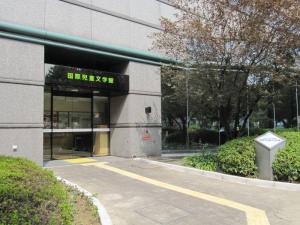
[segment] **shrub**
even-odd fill
[[[268,130],[269,129],[257,128],[251,128],[250,131],[250,136],[258,136],[263,134],[267,132]],[[246,137],[247,133],[246,131],[244,135],[245,135]]]
[[[290,182],[295,181],[300,179],[300,157],[296,152],[284,150],[280,150],[276,155],[276,157],[272,165],[274,177],[275,180],[290,181]]]
[[[243,137],[238,139],[232,140],[219,147],[218,157],[217,155],[218,159],[219,166],[225,173],[242,176],[247,177],[257,177],[257,168],[255,164],[255,156],[254,137]]]
[[[217,146],[219,139],[219,135],[218,131],[214,130],[204,129],[199,129],[190,132],[190,140],[198,143],[200,139],[202,143],[216,144]]]
[[[162,128],[162,133],[166,134],[164,133],[168,132],[168,134],[171,134],[178,131],[179,130],[175,128],[171,128],[166,127]]]
[[[217,157],[216,155],[204,153],[196,156],[188,157],[184,158],[184,164],[190,166],[205,170],[215,171],[218,167],[224,172],[229,174],[250,177],[257,177],[257,168],[255,162],[255,155],[254,136],[251,137],[243,137],[230,141],[219,147],[219,151]],[[279,151],[276,156],[272,166],[275,180],[288,181],[292,182],[295,181],[300,181],[300,133],[290,130],[285,129],[283,130],[278,130],[277,134],[286,139],[286,144],[285,148]],[[198,138],[197,137],[199,130],[192,135],[192,139]],[[267,130],[257,129],[255,133],[258,134]]]
[[[178,131],[174,132],[168,135],[165,139],[166,143],[185,143],[185,138],[181,131]]]
[[[189,136],[190,142],[194,142],[198,143],[200,139],[202,143],[217,144],[218,144],[219,136],[218,131],[205,129],[197,129],[195,130],[189,130]],[[181,131],[177,131],[170,134],[166,138],[166,143],[185,143],[185,138],[186,138]]]
[[[211,171],[216,171],[217,169],[217,159],[215,154],[211,153],[201,153],[201,154],[193,156],[190,156],[186,157],[183,159],[184,165],[193,167],[204,170]]]
[[[72,224],[73,218],[73,207],[69,201],[68,194],[64,186],[53,176],[52,172],[42,169],[32,162],[25,159],[0,156],[0,224],[8,224],[12,225],[25,224],[49,224],[58,225],[63,224],[65,225]]]
[[[274,177],[275,180],[290,181],[290,182],[300,180],[300,133],[296,132],[286,131],[281,131],[283,132],[278,132],[278,134],[286,139],[286,145],[284,149],[279,151],[276,155],[275,159],[272,165]]]
[[[278,135],[286,139],[286,145],[285,149],[288,151],[292,151],[296,152],[296,154],[300,155],[300,134],[299,132],[287,131],[281,131],[277,132]]]

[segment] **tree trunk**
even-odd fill
[[[239,136],[239,129],[238,131],[240,116],[240,98],[239,96],[236,108],[235,116],[233,132],[233,137],[236,138]]]
[[[169,118],[170,120],[176,123],[176,124],[180,130],[182,130],[182,126],[181,125],[176,119],[177,118],[174,118],[170,113]]]
[[[180,117],[180,118],[182,125],[182,130],[181,131],[183,139],[186,141],[185,139],[186,139],[187,134],[186,123],[186,119],[184,117]]]
[[[257,104],[261,98],[261,97],[262,96],[258,95],[255,100],[254,103],[251,108],[249,106],[249,110],[248,113],[244,119],[242,126],[242,129],[245,129],[246,127],[247,122],[250,117],[252,114],[254,110],[254,108]]]
[[[221,106],[219,110],[220,112],[220,127],[224,127],[225,137],[226,140],[230,140],[232,137],[232,132],[230,126],[230,118],[231,112],[232,110],[230,105],[228,104],[226,107],[222,106]]]

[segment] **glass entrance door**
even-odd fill
[[[52,121],[53,125],[52,142],[52,158],[57,159],[88,156],[91,156],[92,152],[92,120],[91,122],[92,98],[89,96],[84,97],[82,96],[72,96],[72,94],[66,95],[53,95],[53,106]]]
[[[65,159],[70,158],[87,157],[95,155],[100,156],[109,155],[109,104],[108,97],[86,90],[71,89],[67,91],[56,91],[51,88],[46,88],[44,96],[44,160],[57,159]]]

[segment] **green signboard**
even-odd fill
[[[46,79],[46,84],[51,85],[74,86],[84,87],[96,90],[102,89],[103,90],[113,90],[118,91],[127,92],[129,88],[129,79],[128,75],[119,74],[115,73],[101,71],[88,69],[55,65],[46,64],[46,74],[45,81]]]
[[[82,74],[78,73],[68,72],[66,75],[67,79],[70,80],[78,80],[90,82],[94,82],[110,84],[114,84],[114,77],[102,75],[103,76],[98,75],[94,75]]]

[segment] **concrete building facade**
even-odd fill
[[[160,16],[172,17],[174,10],[166,1],[158,0],[0,0],[0,154],[26,157],[40,164],[45,160],[52,159],[96,155],[112,155],[126,157],[160,155],[161,149],[161,100],[160,67],[162,63],[172,63],[172,60],[151,51],[153,34],[160,31]],[[97,76],[101,80],[101,84],[96,83]]]

